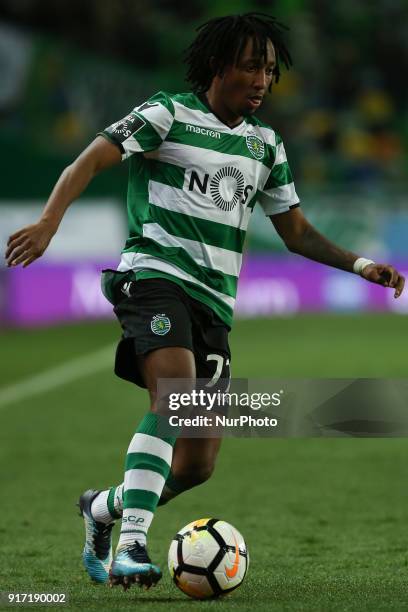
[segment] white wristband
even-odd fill
[[[371,264],[374,264],[375,262],[369,259],[368,259],[361,257],[354,262],[353,267],[353,272],[360,275],[365,267]]]

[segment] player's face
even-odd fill
[[[272,80],[276,63],[275,51],[272,42],[268,39],[266,60],[262,57],[256,55],[252,38],[249,38],[240,59],[237,64],[226,69],[222,78],[222,93],[225,105],[232,112],[238,116],[244,116],[252,114],[259,108]]]

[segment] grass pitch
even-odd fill
[[[407,444],[406,439],[225,439],[216,472],[210,481],[159,509],[150,532],[150,556],[163,567],[164,577],[157,587],[146,593],[134,588],[127,592],[91,584],[81,566],[83,527],[74,505],[80,493],[88,487],[104,488],[121,480],[124,456],[130,438],[147,405],[145,393],[114,377],[109,363],[105,369],[49,391],[36,394],[12,404],[0,406],[1,506],[0,539],[1,543],[0,590],[18,592],[68,592],[68,609],[161,611],[198,609],[299,611],[364,610],[403,610],[408,608],[408,527]],[[402,316],[304,316],[293,318],[236,322],[231,338],[234,377],[408,377],[406,338],[408,319]],[[215,516],[233,523],[247,539],[251,561],[245,585],[223,600],[198,603],[185,597],[172,583],[166,569],[167,548],[174,533],[188,521],[205,516]],[[57,327],[44,330],[2,332],[0,339],[1,388],[114,342],[119,331],[115,322]]]

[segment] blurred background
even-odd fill
[[[289,43],[294,63],[264,103],[259,116],[282,134],[305,215],[328,237],[364,256],[393,263],[408,277],[408,98],[408,0],[286,0],[279,2],[191,0],[181,3],[164,0],[0,0],[0,248],[3,253],[8,235],[36,219],[60,173],[100,130],[120,118],[158,90],[186,91],[181,52],[194,39],[194,28],[212,16],[254,10],[269,12],[290,26]],[[82,490],[107,487],[122,480],[123,457],[130,435],[147,407],[145,392],[113,376],[112,367],[119,328],[100,289],[100,270],[117,265],[126,234],[127,163],[97,177],[78,203],[72,205],[45,256],[26,269],[7,269],[0,257],[0,450],[2,503],[2,581],[15,592],[67,590],[75,609],[134,610],[133,594],[93,588],[81,570],[82,527],[73,505]],[[252,553],[247,585],[222,610],[397,610],[408,609],[406,580],[408,500],[406,440],[377,438],[358,423],[357,433],[337,431],[341,439],[293,440],[225,439],[215,474],[208,483],[181,496],[158,513],[149,536],[151,556],[165,567],[168,542],[182,525],[200,516],[221,516],[243,531]],[[359,277],[313,263],[285,251],[268,220],[256,209],[252,219],[231,340],[233,376],[242,378],[407,377],[408,291],[395,301],[391,291],[364,282]],[[184,609],[167,575],[145,605],[137,599],[138,610]],[[395,423],[380,423],[378,430],[398,436]]]
[[[406,197],[408,173],[408,91],[405,76],[408,72],[408,8],[405,0],[378,0],[369,3],[341,0],[334,3],[317,0],[292,0],[278,3],[252,0],[218,1],[191,0],[187,6],[165,0],[150,2],[142,0],[58,0],[2,0],[0,11],[0,161],[2,177],[0,197],[0,241],[3,249],[9,233],[36,219],[62,169],[94,138],[97,131],[117,120],[158,90],[186,91],[181,53],[194,37],[194,29],[209,18],[227,13],[259,10],[274,14],[290,27],[288,41],[294,63],[265,102],[258,115],[282,134],[305,214],[325,234],[342,246],[379,261],[388,261],[408,271],[408,207]],[[99,291],[99,275],[101,267],[116,267],[126,235],[125,205],[127,182],[126,163],[96,178],[77,205],[72,206],[46,255],[27,270],[5,270],[3,258],[0,265],[0,320],[2,324],[31,325],[93,317],[111,317],[111,307]],[[339,311],[390,310],[408,312],[408,297],[393,300],[391,292],[362,282],[359,278],[308,261],[286,252],[268,220],[257,209],[251,222],[246,257],[238,294],[237,317],[296,313],[300,311]]]

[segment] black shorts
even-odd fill
[[[116,284],[113,301],[115,313],[124,332],[116,350],[115,372],[119,377],[145,388],[146,386],[137,365],[136,356],[146,354],[155,349],[169,347],[183,347],[191,350],[194,354],[196,367],[196,377],[209,380],[229,379],[231,354],[228,342],[229,329],[208,306],[192,298],[177,284],[162,278],[155,278],[129,281],[129,276],[119,272],[124,278]]]

